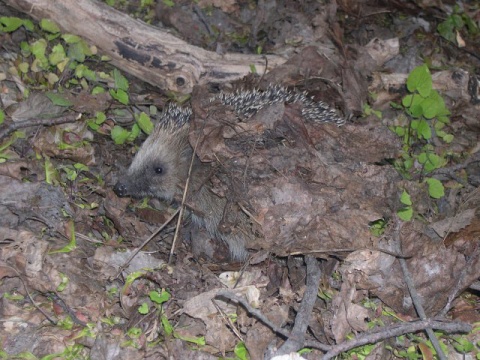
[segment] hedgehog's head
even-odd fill
[[[114,188],[115,193],[121,197],[129,196],[137,198],[141,198],[147,196],[166,200],[170,201],[181,193],[181,188],[187,178],[192,150],[188,142],[188,121],[180,123],[177,118],[174,123],[168,119],[162,119],[162,122],[157,125],[152,133],[143,144],[139,150],[127,171],[119,180]]]

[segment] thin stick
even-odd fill
[[[146,245],[159,233],[172,221],[175,216],[179,213],[180,209],[177,209],[173,215],[160,227],[149,237],[135,250],[127,261],[122,266],[115,276],[110,278],[110,282],[111,281],[119,277],[119,276],[122,272],[129,264],[132,259],[139,253],[142,248]]]
[[[220,307],[217,303],[215,299],[212,299],[212,302],[215,307],[221,316],[226,325],[230,328],[239,339],[241,342],[245,341],[241,334],[230,318],[225,313]]]
[[[419,295],[416,290],[412,277],[410,273],[405,258],[398,258],[404,276],[404,280],[410,293],[411,298],[415,308],[421,320],[427,321],[427,317],[423,307],[422,301]],[[439,359],[442,360],[448,360],[442,349],[439,343],[438,339],[434,333],[432,327],[427,327],[425,330],[436,352]],[[400,242],[399,229],[399,220],[397,219],[395,227],[394,235],[394,242],[397,249],[395,250],[401,254]]]
[[[55,118],[42,119],[38,119],[38,118],[19,121],[11,123],[0,130],[0,140],[6,137],[15,131],[19,129],[43,125],[48,126],[56,125],[68,123],[73,123],[80,119],[82,114],[70,114]]]
[[[195,153],[198,146],[200,140],[200,136],[198,136],[196,142],[195,146],[192,153],[189,169],[184,191],[183,193],[179,216],[177,220],[176,228],[172,245],[170,252],[169,259],[168,263],[171,264],[175,247],[176,242],[179,236],[181,226],[181,222],[183,218],[183,215],[185,208],[186,199],[188,191],[191,176],[195,159]]]
[[[285,355],[299,350],[304,347],[305,337],[311,316],[312,311],[316,301],[321,278],[321,271],[317,259],[312,256],[306,256],[305,260],[307,267],[306,289],[298,312],[295,319],[295,323],[290,335],[286,342],[281,346],[275,355]]]
[[[40,306],[38,306],[32,297],[27,287],[26,283],[20,274],[18,270],[13,267],[2,261],[3,265],[11,269],[15,272],[22,284],[29,299],[35,308],[42,313],[45,317],[51,324],[56,325],[57,323],[54,319],[49,316],[46,312],[44,312]]]
[[[245,299],[230,292],[225,290],[217,292],[216,298],[221,298],[223,297],[237,303],[241,304],[247,311],[261,322],[268,327],[274,332],[280,335],[284,338],[288,338],[292,336],[289,332],[277,326],[265,316],[264,316],[262,312],[252,307]],[[330,350],[332,347],[329,345],[324,344],[315,342],[316,344],[314,347],[321,350],[326,351]]]
[[[379,328],[361,335],[354,339],[332,346],[316,341],[306,341],[303,346],[317,349],[327,352],[320,360],[329,360],[342,353],[357,347],[369,344],[373,344],[389,338],[422,331],[428,328],[439,330],[449,333],[469,333],[472,329],[471,325],[463,322],[445,321],[438,319],[429,319],[427,320],[393,324],[389,326]],[[262,312],[254,308],[242,297],[225,290],[217,292],[217,298],[225,298],[242,305],[247,311],[250,314],[259,320],[277,334],[286,339],[293,337],[289,332],[277,326],[262,314]]]
[[[329,360],[345,352],[354,348],[368,344],[374,344],[386,339],[429,329],[434,329],[443,331],[449,333],[466,333],[470,332],[472,328],[468,323],[458,322],[446,322],[429,319],[430,320],[417,321],[391,325],[377,329],[374,332],[366,333],[354,339],[342,343],[332,347],[320,360]],[[304,347],[314,347],[315,343],[306,342]]]

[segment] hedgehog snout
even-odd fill
[[[118,181],[115,185],[113,189],[113,190],[117,196],[121,197],[125,197],[128,196],[128,188],[127,184],[123,183],[120,181]]]

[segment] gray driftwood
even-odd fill
[[[96,0],[64,0],[60,1],[44,0],[5,0],[8,5],[37,19],[47,18],[53,20],[66,32],[78,35],[95,45],[105,54],[110,56],[114,65],[143,80],[158,87],[188,94],[195,84],[203,84],[211,82],[225,82],[241,78],[250,72],[253,65],[260,75],[267,69],[271,69],[286,61],[280,56],[263,56],[239,54],[228,54],[222,55],[191,45],[163,30],[148,25],[141,21],[136,20]]]

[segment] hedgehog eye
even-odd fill
[[[155,173],[159,175],[163,173],[164,169],[162,168],[164,167],[158,166],[154,168]]]

